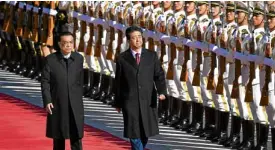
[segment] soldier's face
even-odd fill
[[[275,29],[275,17],[271,17],[273,18],[269,18],[268,21],[269,29],[271,30]]]
[[[65,35],[61,37],[60,38],[59,46],[63,54],[67,55],[67,54],[71,53],[72,49],[73,51],[74,45],[74,41],[73,36],[69,35]]]
[[[213,17],[215,17],[219,15],[220,11],[220,7],[218,6],[213,6],[215,7],[211,7],[213,15]]]
[[[181,10],[183,7],[183,2],[181,1],[175,1],[174,4],[174,10],[177,11]]]
[[[130,39],[129,43],[131,48],[134,49],[138,49],[142,48],[143,40],[142,41],[142,36],[141,32],[137,31],[133,31],[135,32],[130,33]]]
[[[234,10],[226,10],[226,16],[227,22],[230,22],[234,21],[235,15]]]
[[[155,5],[153,6],[159,5],[159,1],[154,1],[153,0],[152,5]]]
[[[207,13],[208,9],[208,6],[205,4],[201,5],[198,6],[199,11],[199,15],[203,15]]]
[[[264,19],[263,21],[264,17],[264,16],[260,14],[255,14],[257,15],[253,15],[253,22],[255,26],[257,26],[261,24],[262,22],[263,24]]]
[[[185,6],[186,8],[186,12],[189,13],[193,12],[195,9],[195,3],[193,2],[186,2]]]
[[[164,1],[163,4],[164,9],[167,9],[171,7],[172,3],[171,1]]]
[[[246,16],[247,15],[243,12],[237,12],[237,16],[236,14],[237,19],[237,23],[240,24],[243,22]]]

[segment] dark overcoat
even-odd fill
[[[71,137],[81,138],[83,137],[84,115],[84,110],[82,97],[83,85],[83,57],[79,54],[75,52],[72,52],[70,57],[68,60],[68,70],[65,61],[61,52],[57,52],[47,56],[45,60],[45,64],[42,72],[42,76],[41,85],[44,108],[47,104],[52,103],[54,107],[52,115],[48,114],[47,119],[46,136],[50,138],[63,138],[67,139]],[[72,113],[75,119],[77,130],[74,135],[70,135],[70,123],[69,119],[73,119],[69,114],[69,104],[71,104]]]
[[[165,78],[164,73],[159,61],[156,53],[145,49],[142,49],[139,66],[136,61],[130,49],[120,54],[117,59],[116,64],[116,72],[115,81],[116,87],[115,100],[114,107],[118,108],[122,108],[123,117],[124,121],[124,136],[128,138],[141,138],[141,127],[143,127],[145,132],[146,137],[150,137],[159,133],[157,117],[157,93],[166,95],[166,89]]]

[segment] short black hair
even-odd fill
[[[71,35],[73,38],[74,36],[71,32],[65,31],[67,32],[63,32],[59,33],[58,38],[58,42],[62,41],[61,40],[62,35],[63,36],[67,36]]]
[[[131,26],[127,28],[125,33],[126,35],[127,40],[130,40],[130,34],[136,31],[140,32],[142,35],[143,32],[141,28],[136,26]]]

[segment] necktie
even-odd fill
[[[136,55],[136,62],[139,66],[140,60],[140,54],[138,53],[136,53],[135,57]]]

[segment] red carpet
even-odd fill
[[[0,115],[1,113],[0,122],[0,150],[52,150],[52,139],[47,138],[45,137],[46,115],[45,111],[41,108],[28,103],[16,98],[0,93]],[[85,129],[83,141],[83,150],[129,150],[130,148],[129,142],[125,141],[110,134],[106,132],[89,126],[85,126]],[[66,141],[66,150],[70,150],[69,141]]]

